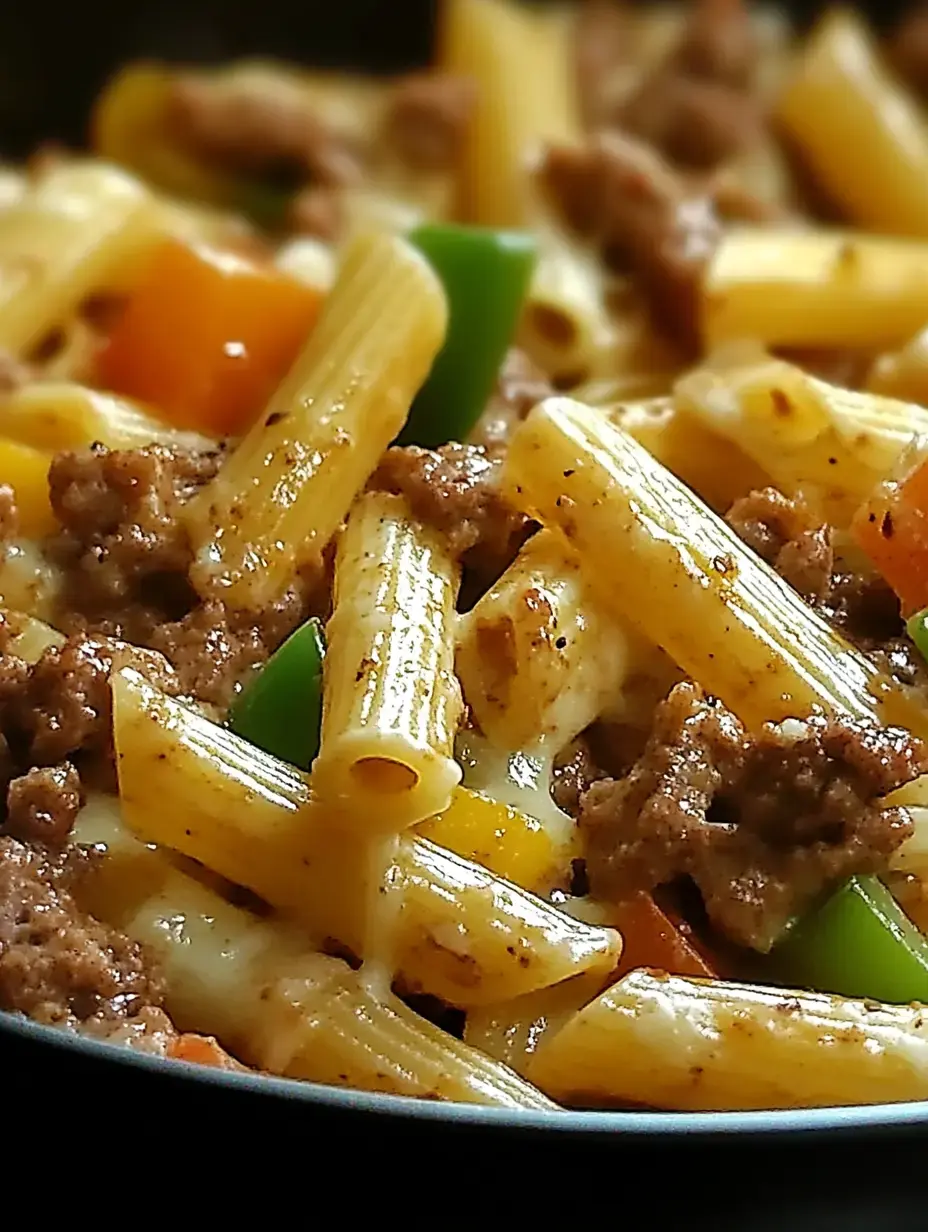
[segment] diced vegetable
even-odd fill
[[[928,1004],[928,939],[916,928],[881,881],[872,875],[852,878],[812,914],[801,921],[772,955],[777,970],[790,985],[800,984],[813,990],[869,998],[895,1004],[906,1004],[916,1001]]]
[[[98,383],[108,389],[152,404],[174,425],[217,435],[236,435],[247,429],[294,359],[317,318],[322,300],[317,291],[269,264],[260,264],[220,251],[170,240],[158,250],[103,350],[98,361]]]
[[[172,1059],[231,1071],[248,1072],[248,1069],[223,1050],[214,1037],[187,1033],[174,1040],[168,1049],[168,1056]]]
[[[263,750],[304,770],[309,770],[319,748],[322,702],[322,677],[325,646],[322,625],[314,617],[297,629],[278,649],[233,705],[228,723],[234,732]]]
[[[928,461],[916,468],[901,484],[885,483],[858,511],[851,526],[854,538],[899,597],[906,615],[928,606]]]
[[[711,977],[717,974],[659,906],[650,895],[642,893],[609,910],[609,924],[618,929],[623,938],[623,949],[616,976],[620,977],[637,968],[651,968],[682,976]]]
[[[907,621],[907,631],[909,636],[915,644],[921,655],[928,661],[928,607],[917,613]]]
[[[53,532],[58,526],[50,504],[47,479],[51,456],[48,452],[12,440],[0,439],[0,479],[14,490],[20,530],[24,536],[37,539]]]
[[[424,225],[413,231],[408,238],[425,255],[441,279],[449,301],[449,324],[445,342],[433,365],[431,373],[414,402],[399,443],[433,447],[451,440],[464,441],[479,417],[493,387],[502,359],[512,340],[535,265],[537,243],[529,234],[447,224]]]

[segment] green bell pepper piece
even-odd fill
[[[814,912],[801,920],[771,955],[777,971],[787,982],[821,991],[900,1004],[916,1001],[928,1004],[928,940],[908,918],[884,884],[876,876],[857,876],[848,881]]]
[[[309,770],[319,748],[322,704],[322,677],[325,646],[321,623],[314,617],[301,626],[281,645],[234,703],[229,716],[230,729],[263,750],[304,770]]]
[[[428,259],[444,285],[450,307],[447,337],[426,381],[416,397],[398,443],[433,448],[449,441],[465,441],[490,396],[502,361],[511,342],[535,266],[537,245],[529,234],[447,224],[425,224],[411,232],[408,239]]]
[[[928,609],[925,609],[910,617],[906,623],[907,633],[924,659],[928,662]]]

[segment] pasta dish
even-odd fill
[[[724,0],[642,10],[609,0],[534,8],[506,0],[444,0],[433,67],[389,80],[256,60],[215,67],[128,63],[96,99],[86,152],[45,146],[0,179],[0,1011],[164,1058],[403,1096],[541,1110],[583,1107],[720,1110],[849,1105],[928,1099],[928,247],[928,20],[920,11],[884,39],[848,10],[830,9],[802,39],[774,12]]]

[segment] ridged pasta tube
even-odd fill
[[[702,335],[708,348],[732,340],[756,340],[771,346],[859,348],[872,351],[903,344],[928,320],[928,243],[844,231],[759,228],[732,228],[719,243],[705,273],[701,298]]]
[[[6,620],[9,633],[8,652],[28,663],[36,663],[48,646],[60,646],[65,640],[64,635],[46,623],[27,615],[14,611],[6,611],[2,614]]]
[[[676,386],[676,401],[680,410],[698,418],[707,429],[723,437],[767,471],[777,488],[790,495],[803,492],[830,522],[846,526],[859,506],[904,458],[913,465],[928,451],[928,411],[917,405],[875,395],[850,391],[828,384],[783,361],[770,359],[744,364],[708,366],[687,375]]]
[[[582,134],[572,77],[567,30],[561,13],[542,14],[499,0],[451,0],[444,6],[439,55],[442,68],[473,78],[477,86],[477,102],[466,134],[461,182],[462,210],[467,220],[484,225],[521,228],[537,218],[538,204],[527,168],[542,141],[580,142]]]
[[[114,723],[120,790],[126,824],[143,840],[163,844],[195,859],[235,883],[244,885],[299,921],[319,941],[332,937],[361,955],[368,905],[373,891],[365,844],[343,840],[310,792],[310,778],[161,694],[130,668],[112,676]],[[401,899],[394,948],[398,969],[409,988],[427,991],[463,1008],[507,999],[590,970],[611,971],[618,959],[622,941],[614,930],[584,925],[482,868],[427,841],[401,835],[389,879]]]
[[[167,983],[167,1004],[179,1026],[217,1035],[240,1059],[278,1075],[393,1094],[515,1108],[522,1107],[555,1109],[550,1101],[503,1066],[427,1022],[392,995],[378,999],[344,961],[312,952],[304,938],[281,922],[257,919],[182,873],[170,869],[161,886],[128,915],[124,927],[132,938],[149,944],[161,959]]]
[[[554,379],[574,383],[614,370],[616,352],[618,348],[618,328],[606,305],[605,275],[597,254],[581,247],[553,228],[547,228],[543,234],[537,265],[528,292],[518,335],[519,344],[540,367]]]
[[[513,563],[461,621],[456,666],[468,702],[483,733],[501,749],[524,749],[540,739],[550,741],[557,752],[605,711],[618,704],[624,679],[646,650],[639,633],[604,609],[597,594],[582,574],[578,560],[559,534],[543,531],[529,539]]]
[[[444,536],[416,520],[403,497],[372,491],[357,499],[338,545],[335,570],[334,609],[327,628],[327,648],[320,752],[313,766],[314,791],[369,830],[397,832],[446,808],[462,773],[453,756],[453,744],[463,705],[454,669],[455,605],[461,572]]]
[[[768,474],[731,441],[712,430],[696,415],[686,413],[668,397],[615,403],[602,408],[607,417],[641,444],[663,465],[691,488],[717,512],[725,513],[735,500],[753,490],[768,486],[770,479]]]
[[[259,607],[274,600],[286,588],[299,564],[322,550],[347,513],[350,504],[405,421],[412,400],[443,341],[447,322],[447,305],[443,289],[425,260],[403,239],[384,235],[360,236],[347,251],[338,278],[309,341],[262,414],[213,480],[185,508],[185,518],[198,557],[191,576],[202,593],[218,592],[232,606]]]
[[[814,1107],[898,1102],[928,1098],[928,1012],[920,1007],[885,1006],[828,995],[632,971],[543,1042],[524,1068],[527,1076],[555,1099],[585,1103],[633,1103],[680,1110],[723,1110]]]
[[[901,235],[928,236],[928,128],[916,105],[883,65],[879,49],[860,16],[845,8],[828,11],[801,51],[793,75],[781,92],[776,116],[800,150],[813,176],[848,217],[867,228]]]
[[[154,443],[204,450],[215,447],[216,442],[195,433],[181,431],[147,413],[131,401],[74,383],[41,381],[29,383],[14,391],[3,400],[0,415],[4,435],[29,446],[52,451],[78,449],[98,441],[113,449],[134,448]]]
[[[91,291],[98,290],[112,273],[146,245],[158,240],[159,228],[149,192],[134,178],[102,162],[76,161],[62,164],[31,186],[19,200],[0,213],[0,345],[16,354],[24,354],[60,323]]]
[[[808,714],[814,709],[895,724],[925,735],[928,722],[918,707],[865,657],[840,638],[786,582],[744,545],[734,531],[631,437],[596,410],[562,397],[539,404],[513,435],[502,479],[508,496],[519,508],[565,535],[579,555],[591,585],[598,587],[604,605],[634,622],[709,692],[721,698],[749,727]]]
[[[468,1013],[465,1029],[465,1038],[467,1042],[519,1073],[525,1072],[534,1054],[545,1039],[555,1034],[585,1006],[602,992],[603,976],[595,974],[582,975],[553,986],[500,1005],[478,1008]]]

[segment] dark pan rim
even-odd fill
[[[553,1114],[540,1111],[499,1109],[474,1105],[442,1103],[367,1092],[257,1074],[230,1072],[136,1052],[131,1049],[84,1038],[10,1014],[0,1012],[0,1035],[8,1033],[42,1046],[79,1053],[85,1059],[183,1078],[201,1087],[217,1086],[272,1100],[296,1101],[318,1109],[344,1113],[371,1114],[410,1121],[446,1123],[459,1128],[485,1127],[494,1130],[596,1137],[621,1137],[623,1141],[641,1141],[667,1138],[786,1137],[829,1131],[830,1136],[850,1137],[864,1132],[925,1129],[928,1125],[928,1101],[835,1108],[733,1112],[568,1111]]]

